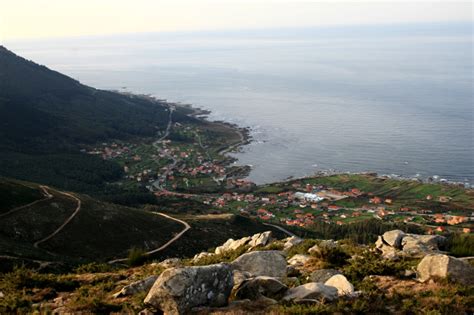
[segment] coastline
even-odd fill
[[[435,184],[439,184],[451,186],[462,187],[466,189],[474,189],[474,183],[449,180],[436,175],[428,176],[413,176],[394,174],[381,174],[375,171],[360,171],[356,172],[350,171],[343,171],[331,169],[324,169],[298,177],[292,176],[271,182],[257,185],[263,186],[292,181],[300,179],[338,175],[358,175],[371,174],[381,178],[405,181],[418,181],[422,183]],[[207,118],[212,112],[209,110],[196,107],[191,104],[185,104],[170,102],[163,100],[156,100],[189,111],[188,115],[209,124],[218,125],[238,134],[239,140],[235,142],[227,144],[226,146],[219,149],[218,154],[235,162],[239,160],[225,154],[237,151],[244,146],[250,144],[253,140],[250,127],[242,127],[236,124],[220,120],[212,121]],[[239,167],[248,168],[248,173],[243,178],[247,177],[253,169],[248,165],[242,165]]]

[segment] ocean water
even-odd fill
[[[334,169],[340,171],[373,171],[385,174],[426,177],[436,175],[449,180],[474,183],[474,132],[472,24],[468,23],[446,24],[372,26],[246,31],[145,34],[53,40],[6,42],[6,46],[18,54],[71,76],[86,84],[100,88],[151,94],[161,99],[190,104],[213,111],[209,119],[223,120],[250,127],[254,141],[235,154],[240,163],[254,166],[249,178],[258,183],[272,182],[292,176],[308,175],[321,170]]]

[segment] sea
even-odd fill
[[[22,56],[66,74],[85,84],[98,88],[145,94],[210,110],[209,119],[226,121],[250,128],[253,141],[234,154],[239,163],[253,166],[248,179],[260,184],[308,175],[327,170],[342,172],[372,172],[422,178],[431,177],[474,185],[473,23],[430,23],[426,24],[405,24],[187,32],[149,33],[4,42],[7,48]]]

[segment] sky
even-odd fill
[[[440,1],[428,1],[396,0],[392,1],[378,0],[358,1],[352,0],[235,0],[18,0],[0,0],[0,41],[23,39],[33,39],[81,36],[170,31],[232,30],[247,29],[344,25],[406,23],[421,22],[472,21],[472,3],[468,1],[461,2],[448,0]]]

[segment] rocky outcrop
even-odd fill
[[[446,239],[445,237],[438,235],[425,235],[409,234],[399,230],[385,232],[381,237],[380,235],[375,243],[376,248],[382,253],[382,257],[386,259],[396,259],[403,256],[422,257],[431,253],[439,253],[439,249],[444,243]]]
[[[272,234],[272,232],[270,231],[265,231],[267,232],[260,233],[253,235],[251,239],[248,244],[250,247],[252,249],[256,247],[262,246],[266,246],[269,242],[271,238]]]
[[[338,270],[332,269],[322,269],[314,271],[310,274],[309,279],[312,282],[317,282],[324,283],[328,280],[335,275],[337,275],[341,274]]]
[[[235,250],[243,246],[247,245],[252,249],[258,247],[266,246],[271,239],[272,235],[271,231],[265,231],[267,232],[258,233],[252,236],[244,237],[240,239],[236,240],[232,239],[228,239],[225,243],[215,249],[215,254],[221,254],[226,252]]]
[[[206,257],[208,257],[216,255],[215,253],[204,252],[200,252],[202,253],[197,254],[193,257],[192,262],[195,263]]]
[[[237,270],[247,272],[254,276],[265,276],[281,278],[286,275],[286,270],[287,262],[281,251],[256,251],[248,253],[242,255],[236,259],[231,263],[232,267]]]
[[[171,268],[164,271],[156,281],[143,302],[148,305],[161,310],[166,314],[184,314],[189,312],[193,307],[204,306],[213,306],[217,307],[227,305],[229,296],[233,286],[233,280],[231,267],[226,264],[217,264],[207,266],[176,268]]]
[[[425,282],[431,279],[435,280],[438,279],[448,279],[467,285],[474,285],[474,267],[468,263],[460,259],[442,254],[431,254],[424,257],[418,265],[417,268],[418,278],[420,282]]]
[[[324,283],[324,284],[328,286],[335,287],[337,290],[339,296],[352,296],[354,293],[354,286],[349,282],[345,276],[341,274],[338,274],[333,276]]]
[[[124,287],[118,292],[113,295],[115,298],[132,295],[142,292],[148,292],[158,278],[158,276],[152,276],[145,278],[145,279],[134,282]]]
[[[329,286],[319,283],[312,282],[293,288],[289,289],[283,298],[284,301],[291,301],[295,302],[312,300],[313,302],[330,301],[336,300],[338,296],[338,292],[335,287]]]
[[[263,276],[252,278],[244,281],[236,291],[236,297],[240,299],[244,299],[257,300],[263,296],[269,298],[277,299],[281,297],[288,289],[286,285],[276,278]]]

